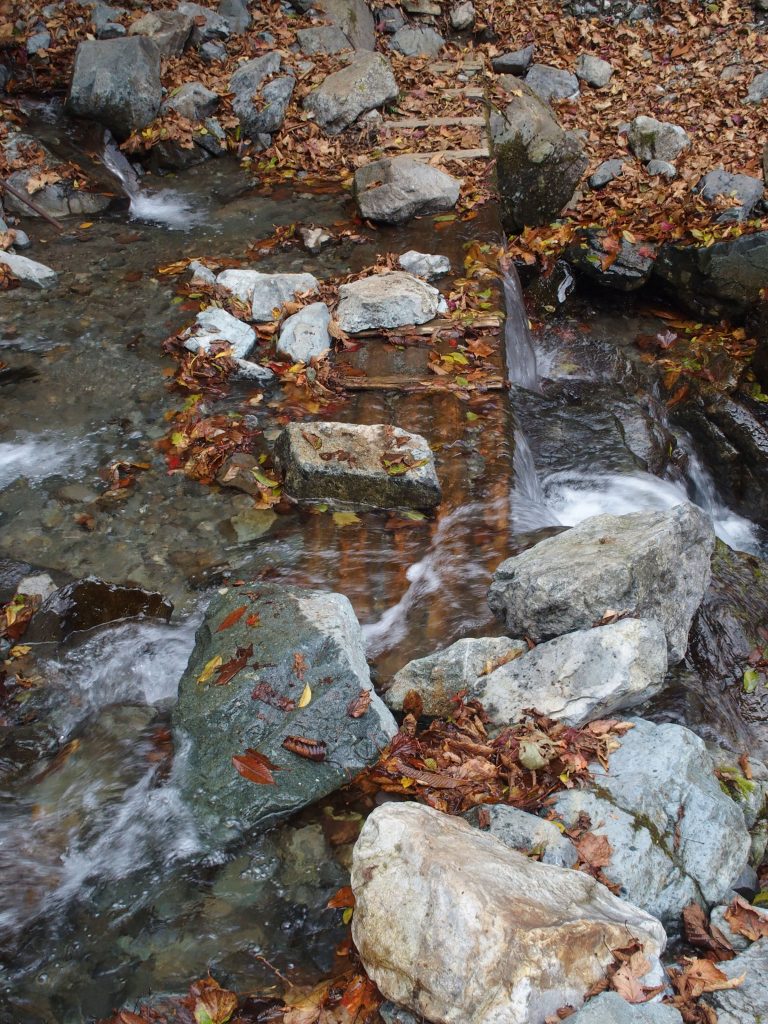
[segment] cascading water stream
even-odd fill
[[[505,258],[500,263],[506,313],[504,327],[505,354],[508,380],[512,383],[533,392],[540,392],[536,355],[524,302],[521,283],[514,262]]]

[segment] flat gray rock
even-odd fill
[[[119,139],[125,139],[133,132],[146,126],[157,114],[161,104],[162,92],[160,77],[160,52],[154,41],[144,36],[138,35],[120,39],[100,40],[87,40],[78,44],[66,105],[69,114],[96,121],[108,128]]]
[[[531,66],[525,78],[526,85],[543,100],[547,102],[576,98],[579,94],[579,82],[576,76],[569,71],[544,64],[536,64]]]
[[[491,609],[505,621],[508,636],[528,636],[540,642],[579,629],[589,628],[610,612],[627,612],[640,618],[657,620],[666,634],[670,665],[679,662],[685,655],[692,620],[710,580],[710,560],[714,545],[714,532],[710,520],[695,506],[685,503],[666,510],[637,512],[626,516],[598,515],[505,561],[496,570],[488,596]]]
[[[203,836],[211,846],[219,847],[257,829],[264,829],[340,787],[372,761],[397,730],[394,719],[372,689],[361,630],[346,596],[258,581],[217,595],[209,606],[179,688],[179,699],[172,718],[178,749],[182,753],[175,766],[184,801],[193,809]],[[273,784],[258,784],[238,773],[232,759],[253,749],[276,766]],[[318,759],[308,759],[282,745],[291,736],[312,740]],[[244,666],[227,682],[217,686],[217,669],[239,656]],[[351,717],[350,707],[362,694],[370,694],[369,708],[359,717]]]
[[[474,808],[462,816],[473,826],[482,828],[483,832],[492,836],[509,848],[528,855],[539,854],[542,863],[564,868],[572,868],[578,860],[578,854],[574,845],[552,822],[514,807],[501,804],[494,804]],[[490,822],[486,827],[480,825],[481,813]]]
[[[349,504],[381,508],[404,508],[431,509],[440,503],[441,494],[433,453],[424,437],[387,425],[363,425],[327,422],[290,423],[277,438],[275,453],[283,473],[285,493],[293,499],[344,505]]]
[[[610,755],[608,771],[596,764],[591,767],[595,781],[584,789],[561,792],[553,803],[555,811],[569,828],[583,811],[590,816],[592,833],[607,836],[613,851],[608,865],[603,868],[607,878],[621,886],[621,895],[659,917],[674,930],[679,929],[682,909],[693,899],[709,907],[722,901],[746,865],[751,842],[741,808],[721,789],[711,758],[702,740],[683,726],[634,719],[634,728],[621,739],[621,746]]]
[[[602,977],[613,949],[637,938],[655,971],[667,937],[659,921],[612,895],[605,887],[584,873],[535,862],[453,816],[410,802],[389,802],[375,809],[366,822],[354,847],[351,883],[356,901],[351,933],[367,972],[385,997],[431,1020],[457,1024],[538,1024],[565,1004],[578,1006],[593,983]]]
[[[441,297],[437,289],[412,275],[401,271],[379,273],[339,287],[339,300],[336,315],[341,328],[350,333],[383,328],[387,329],[428,322],[436,316],[439,310]]]
[[[230,32],[230,26],[226,18],[204,5],[192,2],[184,2],[177,7],[178,12],[193,17],[193,26],[191,36],[191,42],[193,46],[200,47],[204,44],[228,39]]]
[[[391,47],[406,56],[437,56],[445,44],[444,38],[433,29],[427,26],[403,26],[393,35],[391,41]]]
[[[252,18],[247,5],[246,0],[220,0],[217,11],[217,14],[225,20],[231,33],[236,34],[242,34],[249,28],[252,22]]]
[[[422,253],[414,250],[410,250],[401,255],[398,260],[399,267],[408,273],[428,279],[442,276],[450,272],[451,266],[449,258],[442,255]]]
[[[369,220],[395,224],[403,224],[415,216],[439,213],[452,209],[458,200],[461,182],[445,172],[424,162],[409,156],[381,159],[362,166],[355,173],[355,194],[361,216]]]
[[[231,346],[233,359],[244,359],[252,351],[256,338],[254,330],[248,325],[239,320],[223,309],[216,307],[210,307],[196,315],[196,323],[191,333],[184,343],[185,348],[193,352],[201,351],[208,352],[215,342],[224,342]]]
[[[682,127],[645,116],[639,116],[632,121],[627,132],[630,149],[644,163],[655,159],[672,162],[692,144],[690,138]]]
[[[507,650],[497,641],[498,653],[489,653],[481,664],[483,646],[492,642],[463,640],[433,657],[408,664],[395,677],[384,698],[390,707],[400,709],[409,690],[420,692],[426,713],[440,715],[450,713],[450,699],[461,689],[482,703],[492,728],[499,729],[515,723],[526,708],[535,707],[538,711],[575,726],[634,707],[658,693],[663,686],[667,668],[666,641],[663,631],[656,621],[626,619],[607,626],[570,633],[541,644],[529,651],[524,641],[510,641]],[[494,668],[494,659],[502,663]]]
[[[374,51],[376,47],[376,28],[372,12],[365,0],[315,0],[311,5],[343,33],[356,51]]]
[[[491,62],[493,70],[499,74],[509,74],[517,76],[525,75],[532,62],[535,48],[533,44],[516,51],[512,51],[493,58]]]
[[[745,98],[745,102],[752,104],[758,104],[763,102],[768,96],[768,72],[763,72],[756,75],[752,80]]]
[[[161,106],[160,114],[173,111],[193,122],[202,121],[214,114],[218,107],[220,102],[218,94],[207,88],[200,82],[190,82],[183,85],[173,92]]]
[[[699,182],[694,190],[705,199],[711,201],[721,198],[733,199],[733,208],[725,211],[718,216],[718,221],[746,220],[754,215],[757,205],[762,201],[764,189],[764,180],[747,175],[728,172],[721,168],[716,168],[705,175]]]
[[[676,1008],[659,1003],[650,1003],[630,1004],[615,992],[603,992],[590,1000],[574,1015],[568,1019],[574,1024],[682,1024],[683,1018]]]
[[[342,31],[335,25],[319,26],[297,30],[297,41],[302,52],[307,55],[312,55],[320,53],[327,54],[335,54],[352,48],[350,41]]]
[[[613,66],[607,61],[591,54],[581,54],[578,58],[575,71],[578,78],[594,88],[602,88],[608,85],[614,72]]]
[[[294,362],[309,364],[312,358],[318,358],[329,349],[332,343],[328,328],[330,321],[330,313],[325,303],[320,302],[309,305],[286,319],[281,328],[276,348],[278,353],[289,358]]]
[[[153,11],[146,14],[131,24],[128,29],[128,35],[143,35],[149,37],[157,46],[163,57],[177,56],[182,53],[189,38],[194,24],[194,20],[191,15],[181,13],[177,11]]]
[[[766,992],[768,992],[768,939],[763,938],[752,945],[749,949],[730,961],[718,963],[718,967],[730,980],[745,975],[744,983],[733,989],[707,994],[702,998],[716,1009],[718,1024],[764,1024],[766,1013]]]
[[[251,318],[257,322],[270,322],[286,302],[293,301],[297,294],[311,292],[317,288],[319,282],[313,275],[306,273],[267,274],[257,271],[242,269],[229,269],[220,273],[216,280],[217,284],[251,307]]]
[[[649,175],[654,176],[661,176],[668,180],[674,180],[677,176],[677,170],[673,164],[665,160],[652,159],[646,165],[646,170]]]
[[[616,159],[611,159],[601,163],[589,178],[588,183],[592,189],[599,189],[604,187],[612,181],[621,176],[623,168],[623,161]]]
[[[386,58],[380,53],[360,51],[348,66],[330,75],[315,89],[307,95],[303,102],[304,108],[313,115],[316,122],[329,135],[338,134],[354,122],[361,115],[396,99],[400,91],[390,65]]]
[[[24,284],[40,288],[46,288],[55,284],[58,277],[57,272],[45,265],[20,255],[6,251],[0,250],[0,264],[6,267],[14,277]]]

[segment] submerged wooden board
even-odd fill
[[[482,381],[475,382],[468,388],[460,388],[453,378],[442,377],[433,377],[428,379],[410,380],[401,376],[392,376],[362,377],[334,374],[332,380],[334,384],[350,391],[366,391],[373,390],[407,392],[422,391],[454,392],[467,390],[476,391],[499,391],[507,389],[507,385],[503,378],[498,376],[490,376]]]

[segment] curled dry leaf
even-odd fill
[[[281,745],[287,750],[303,758],[317,762],[321,762],[325,760],[327,752],[327,746],[325,742],[321,740],[317,740],[301,736],[290,735],[285,737]]]
[[[371,691],[367,689],[362,689],[357,696],[348,704],[347,711],[348,716],[355,719],[362,717],[368,711],[371,701]]]
[[[736,896],[726,910],[724,917],[730,928],[736,933],[752,941],[768,937],[768,915],[761,914],[742,897]]]
[[[232,761],[233,765],[240,775],[253,783],[265,785],[276,784],[272,772],[281,770],[279,766],[275,765],[264,755],[252,748],[247,748],[245,754],[233,756]]]

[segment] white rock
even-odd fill
[[[276,348],[278,353],[289,358],[294,362],[309,364],[310,360],[321,356],[331,345],[331,338],[329,334],[330,312],[323,302],[311,304],[285,320],[282,326]]]
[[[399,257],[398,263],[403,270],[414,275],[428,279],[444,275],[450,272],[451,266],[449,258],[442,255],[422,253],[414,250],[410,250]]]
[[[438,312],[441,296],[437,289],[427,284],[419,278],[399,270],[373,275],[339,287],[340,301],[337,310],[337,318],[342,329],[351,333],[382,328],[391,328],[424,323],[434,318]]]
[[[584,873],[534,862],[454,817],[414,803],[387,803],[377,808],[367,820],[354,849],[351,881],[357,904],[352,925],[354,941],[368,973],[385,997],[441,1024],[543,1024],[544,1018],[564,1005],[580,1005],[589,986],[602,977],[614,949],[637,939],[654,969],[667,940],[658,920],[613,896],[604,886]]]
[[[252,270],[238,269],[228,269],[219,274],[217,278],[217,284],[242,301],[251,304],[251,316],[254,321],[263,322],[273,320],[275,311],[281,308],[283,304],[294,299],[297,293],[311,292],[317,288],[319,282],[313,275],[306,273],[289,273],[267,274]]]
[[[251,351],[255,343],[256,337],[254,330],[248,325],[239,320],[223,309],[216,307],[210,307],[197,315],[196,324],[190,335],[184,342],[184,347],[193,352],[201,351],[208,352],[215,342],[226,342],[231,346],[233,359],[244,359]]]
[[[57,585],[49,575],[45,573],[31,575],[22,579],[17,586],[16,593],[20,595],[40,598],[40,604],[48,598],[58,589]]]
[[[189,264],[189,269],[192,273],[191,284],[196,285],[203,284],[213,286],[216,282],[216,276],[214,272],[200,262],[195,260]]]
[[[55,283],[58,275],[54,270],[40,263],[23,256],[5,251],[0,251],[0,261],[20,282],[42,288],[49,287]]]
[[[612,65],[607,61],[593,55],[584,53],[579,56],[575,70],[578,78],[595,88],[605,87],[609,83],[614,71]]]

